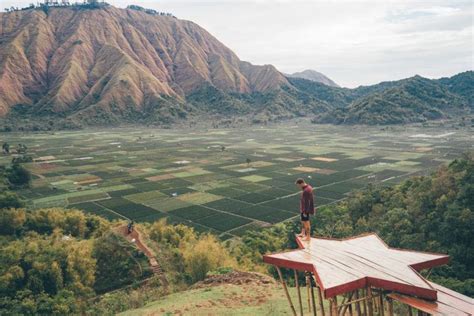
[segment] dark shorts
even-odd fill
[[[307,213],[301,212],[301,221],[308,221],[310,220],[310,216],[309,213]]]

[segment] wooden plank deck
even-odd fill
[[[449,256],[442,254],[437,254],[389,248],[375,233],[341,240],[334,239],[313,238],[309,241],[302,241],[298,237],[297,241],[301,249],[264,256],[264,262],[281,267],[290,268],[302,271],[311,271],[315,276],[316,280],[321,287],[326,298],[330,297],[368,286],[372,286],[407,294],[421,297],[431,300],[437,300],[437,291],[416,271],[445,264],[449,261]]]
[[[474,314],[474,301],[473,299],[451,290],[432,282],[429,282],[432,287],[438,291],[438,299],[435,301],[430,301],[395,293],[389,294],[388,296],[393,299],[422,311],[437,316],[439,315],[466,316]]]

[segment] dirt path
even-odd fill
[[[133,238],[136,246],[147,256],[152,270],[155,275],[159,276],[160,279],[164,287],[168,287],[168,282],[158,262],[150,249],[144,244],[140,235],[139,230],[134,229],[129,235],[127,225],[124,225],[117,228],[116,231],[126,238],[128,241],[132,242]]]

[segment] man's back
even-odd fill
[[[313,189],[308,183],[303,189],[301,196],[300,207],[300,211],[303,213],[314,214],[314,204]]]

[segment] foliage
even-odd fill
[[[215,236],[209,235],[203,235],[198,239],[184,244],[181,251],[184,259],[185,271],[190,277],[192,282],[196,282],[204,279],[209,271],[212,271],[220,267],[235,265],[233,260],[230,256],[227,251],[216,238]]]
[[[110,231],[110,223],[104,219],[93,215],[85,215],[82,211],[56,208],[31,211],[23,209],[4,209],[0,211],[0,253],[0,296],[0,314],[22,314],[29,315],[46,314],[59,315],[83,313],[87,305],[84,300],[90,298],[97,292],[128,284],[149,276],[148,260],[145,256],[123,238]]]
[[[454,94],[444,85],[438,81],[426,79],[419,76],[401,80],[381,91],[376,91],[361,97],[356,98],[348,105],[334,109],[334,110],[315,117],[314,122],[318,122],[338,124],[395,124],[415,122],[421,122],[449,117],[452,115],[464,115],[468,109],[468,100],[462,95]]]
[[[95,275],[96,281],[93,288],[99,293],[101,293],[130,284],[135,281],[142,279],[151,275],[148,264],[148,260],[144,254],[137,250],[135,246],[113,232],[109,232],[95,240],[93,255],[97,262],[97,267],[95,271]]]
[[[2,209],[15,208],[20,208],[24,206],[24,202],[23,201],[16,193],[9,191],[3,191],[5,192],[0,192],[0,210]]]
[[[19,163],[15,163],[5,170],[5,176],[8,182],[13,188],[24,187],[28,186],[31,180],[31,174],[28,170],[23,167]]]
[[[65,235],[69,235],[76,238],[89,238],[99,236],[108,229],[109,223],[100,217],[91,215],[86,215],[82,212],[77,210],[66,210],[59,208],[54,208],[50,209],[42,209],[34,211],[27,211],[23,209],[6,209],[0,210],[0,218],[1,222],[0,231],[0,235],[14,235],[17,237],[22,237],[32,232],[43,235],[45,234],[50,235],[54,233],[61,233]]]
[[[197,235],[193,229],[183,225],[167,225],[165,220],[163,219],[151,225],[148,231],[151,239],[160,244],[160,248],[165,248],[173,254],[170,258],[173,268],[176,272],[184,275],[184,280],[191,283],[204,279],[209,271],[215,270],[221,267],[236,267],[236,262],[225,247],[212,235]]]
[[[13,241],[2,247],[2,255],[0,259],[1,276],[0,281],[0,291],[2,298],[0,309],[1,313],[16,311],[22,314],[53,314],[70,313],[74,305],[70,304],[74,296],[81,296],[86,297],[92,294],[92,287],[94,280],[95,261],[91,256],[91,244],[87,241],[72,241],[62,239],[60,234],[56,234],[46,237],[31,232],[27,237]]]
[[[459,95],[463,97],[467,100],[470,107],[474,109],[474,71],[468,71],[457,74],[451,77],[438,79],[439,81],[447,87],[451,93]]]

